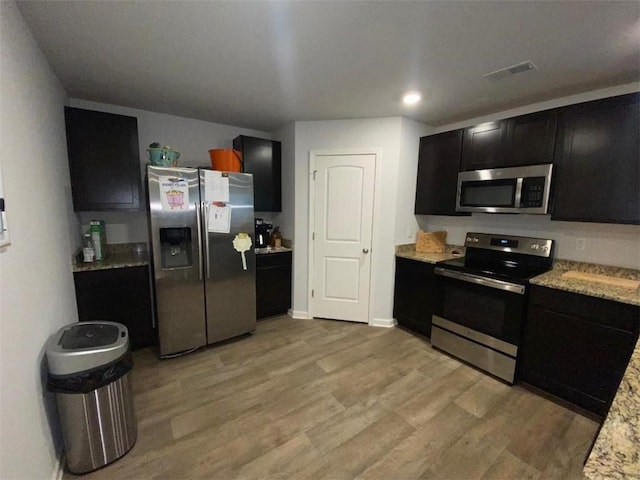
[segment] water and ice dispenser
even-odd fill
[[[169,269],[185,267],[190,267],[193,265],[192,252],[192,235],[191,228],[187,227],[179,227],[177,228],[160,228],[159,232],[160,236],[161,256],[161,263],[162,269]]]

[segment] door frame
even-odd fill
[[[315,182],[313,178],[317,157],[327,156],[375,155],[374,172],[373,209],[372,215],[371,238],[369,282],[369,292],[367,318],[367,325],[373,325],[373,318],[374,282],[376,271],[374,260],[377,256],[377,246],[376,221],[378,217],[379,203],[377,199],[377,194],[380,190],[380,164],[383,150],[379,148],[359,148],[357,149],[332,149],[328,150],[320,149],[309,151],[308,189],[308,226],[307,233],[308,257],[307,276],[308,280],[307,297],[307,306],[308,318],[313,319],[314,313],[312,292],[314,275],[314,260],[315,250],[312,238],[315,222],[314,204],[315,194]]]

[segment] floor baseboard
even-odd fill
[[[370,323],[371,326],[389,328],[394,327],[397,323],[395,319],[393,318],[386,319],[384,318],[373,318],[371,322]]]
[[[64,472],[65,458],[64,450],[58,458],[53,470],[51,478],[53,480],[62,480]]]

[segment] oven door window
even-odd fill
[[[515,345],[519,344],[524,308],[524,296],[519,294],[473,284],[453,279],[440,277],[444,284],[441,316],[450,321]]]
[[[468,181],[462,182],[461,187],[460,206],[465,207],[515,207],[515,200],[517,183],[517,179],[512,179],[474,181]]]

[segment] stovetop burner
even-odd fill
[[[478,262],[462,258],[455,259],[438,262],[438,266],[448,267],[454,270],[462,271],[478,275],[509,281],[520,282],[524,282],[549,270],[551,268],[541,267],[537,268],[519,264],[506,263]]]
[[[524,284],[531,278],[551,269],[553,260],[553,240],[479,233],[468,233],[465,240],[466,257],[442,261],[437,264],[441,267],[487,277]]]

